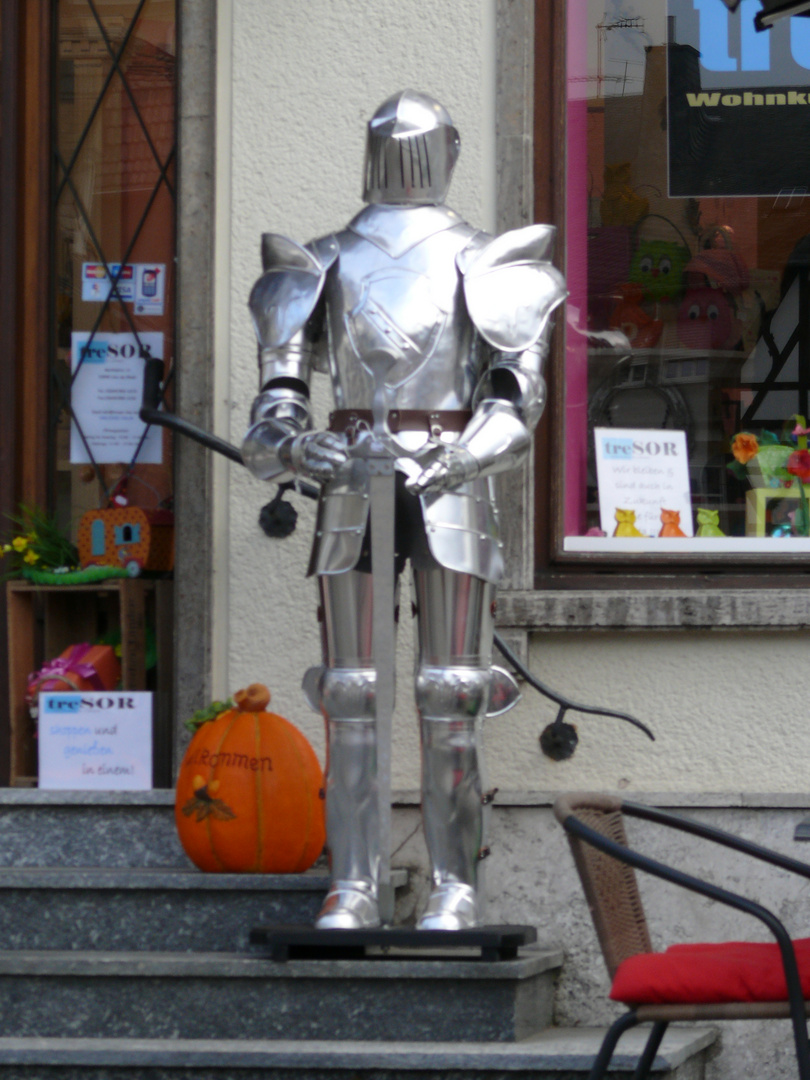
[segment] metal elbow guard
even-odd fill
[[[478,400],[485,400],[491,397],[504,399],[516,409],[530,431],[534,430],[544,410],[546,398],[546,384],[542,374],[547,348],[544,342],[538,342],[535,346],[521,353],[500,352],[495,354],[477,395]]]
[[[309,385],[313,363],[314,347],[303,331],[300,331],[281,347],[260,347],[259,354],[260,387],[272,389],[274,382],[281,379],[296,380],[306,386]]]
[[[243,441],[242,453],[246,466],[259,479],[283,482],[293,477],[283,458],[283,450],[297,436],[311,427],[311,417],[308,398],[303,392],[287,387],[274,387],[270,386],[255,399],[251,412],[251,425]]]
[[[517,408],[509,402],[499,398],[490,398],[480,402],[456,447],[463,453],[468,462],[472,459],[476,465],[475,475],[491,475],[513,469],[523,461],[531,445],[531,432]],[[467,478],[471,478],[469,468]]]

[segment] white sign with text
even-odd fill
[[[144,360],[163,357],[163,334],[158,332],[140,333],[137,339],[132,333],[105,333],[73,332],[71,366],[73,377],[71,392],[72,419],[71,423],[70,460],[72,464],[89,463],[92,457],[98,464],[128,462],[136,456],[139,464],[161,464],[163,443],[162,429],[155,425],[146,428],[139,415],[142,397]]]
[[[56,790],[148,790],[152,788],[152,692],[94,691],[70,692],[50,691],[39,693],[39,788]]]
[[[635,514],[634,527],[644,536],[657,538],[662,528],[662,510],[678,514],[677,525],[686,537],[694,536],[686,435],[684,431],[648,429],[594,428],[594,434],[601,528],[609,536],[614,536],[617,526],[617,511],[629,511]]]

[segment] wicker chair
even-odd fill
[[[560,796],[553,807],[556,817],[566,831],[613,986],[611,996],[630,1008],[611,1025],[596,1058],[588,1080],[603,1078],[622,1033],[639,1023],[652,1022],[652,1028],[633,1080],[647,1077],[668,1024],[673,1021],[707,1021],[753,1019],[791,1019],[800,1080],[810,1080],[810,1052],[806,1017],[810,1012],[802,987],[810,998],[810,940],[792,942],[785,927],[769,910],[751,900],[643,856],[629,847],[623,820],[625,816],[657,823],[719,844],[810,879],[810,866],[709,826],[648,807],[601,794],[581,793]],[[748,914],[764,923],[776,939],[775,943],[675,946],[663,953],[653,953],[636,876],[636,868]],[[747,963],[755,953],[758,964]]]

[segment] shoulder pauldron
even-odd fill
[[[555,231],[554,226],[534,225],[522,229],[509,231],[491,240],[474,253],[465,248],[456,261],[463,276],[465,297],[470,317],[482,337],[497,350],[516,352],[528,349],[538,341],[552,312],[567,296],[563,277],[550,261]]]
[[[339,249],[336,239],[331,235],[305,246],[278,234],[267,233],[262,236],[262,257],[264,272],[254,285],[249,298],[249,305],[260,348],[278,348],[288,343],[293,336],[304,327],[314,310],[322,291],[328,270],[338,257]]]

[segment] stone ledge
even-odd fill
[[[738,808],[810,810],[810,795],[806,792],[696,792],[692,791],[644,792],[615,790],[608,793],[630,800],[665,808]],[[61,806],[110,808],[153,807],[174,808],[174,791],[155,790],[146,792],[111,792],[41,791],[37,789],[20,789],[0,788],[0,807],[48,808]],[[499,790],[493,808],[513,807],[551,806],[558,795],[571,789],[567,787],[557,790]],[[397,789],[392,792],[393,806],[420,806],[422,794],[415,789]]]
[[[531,631],[585,630],[680,630],[697,629],[731,631],[771,629],[796,631],[810,627],[810,589],[712,589],[640,588],[616,590],[569,590],[503,591],[498,595],[497,626],[505,628],[519,628]]]
[[[810,796],[807,792],[751,793],[733,791],[710,793],[689,791],[657,792],[644,792],[598,788],[601,792],[634,802],[646,804],[664,809],[749,809],[810,811]],[[558,796],[573,789],[569,786],[556,790],[527,790],[519,791],[499,790],[492,805],[493,810],[517,807],[551,807]],[[419,806],[421,799],[420,791],[401,789],[393,792],[393,805],[398,806]]]
[[[159,1067],[289,1068],[303,1071],[318,1069],[396,1069],[404,1071],[447,1069],[522,1071],[588,1071],[604,1035],[604,1028],[549,1029],[537,1036],[515,1043],[460,1043],[358,1042],[327,1040],[271,1040],[107,1039],[0,1038],[0,1064]],[[656,1072],[671,1071],[712,1045],[718,1036],[714,1029],[675,1028],[668,1029],[652,1068]],[[626,1032],[614,1057],[612,1070],[631,1071],[635,1066],[647,1036],[646,1028]]]
[[[117,806],[173,807],[175,800],[174,789],[154,789],[146,791],[104,791],[46,790],[35,788],[0,788],[0,806],[53,806],[100,807]]]
[[[448,959],[290,960],[282,964],[258,954],[215,952],[207,953],[125,952],[42,950],[0,951],[0,977],[15,976],[105,978],[251,979],[432,980],[451,980],[455,982],[505,981],[519,983],[562,967],[563,950],[546,946],[526,947],[516,960],[472,962],[468,959]]]
[[[170,869],[158,867],[117,868],[97,867],[0,867],[0,895],[7,890],[105,891],[112,890],[148,890],[210,892],[325,892],[328,887],[328,876],[325,871],[297,874],[246,874],[206,873],[193,869]],[[407,884],[408,876],[405,870],[391,872],[395,888]]]

